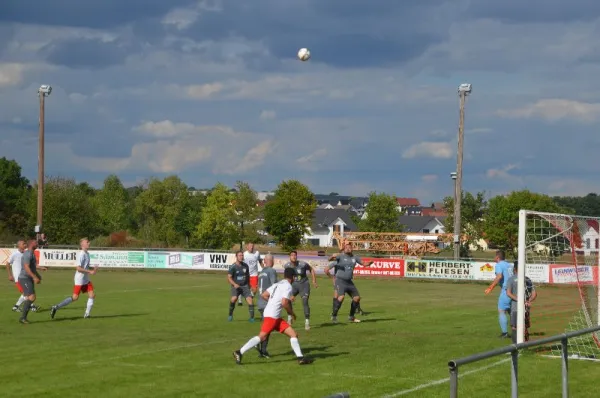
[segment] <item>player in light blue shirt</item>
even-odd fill
[[[496,263],[495,270],[496,276],[493,282],[485,291],[486,296],[498,285],[502,286],[498,302],[499,321],[502,334],[498,337],[505,338],[509,338],[508,329],[509,314],[511,307],[511,300],[507,293],[508,282],[513,273],[513,265],[505,261],[505,252],[497,249],[495,259]]]

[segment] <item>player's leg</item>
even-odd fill
[[[241,364],[242,358],[245,353],[265,340],[272,330],[274,330],[277,325],[279,320],[272,318],[265,318],[261,326],[260,332],[258,336],[253,337],[244,344],[240,349],[233,352],[233,356],[237,364]],[[233,302],[235,306],[235,301],[233,301]]]
[[[349,285],[348,283],[347,291],[349,295],[350,295],[352,299],[350,308],[349,319],[350,322],[358,323],[361,321],[357,319],[356,320],[355,315],[360,302],[360,295],[358,290],[354,284],[350,283]]]
[[[333,279],[333,285],[334,289],[332,305],[332,312],[331,316],[333,316],[333,308],[335,308],[336,304],[336,303],[338,296],[336,288],[335,281],[336,280],[335,276],[331,279]]]
[[[249,317],[249,321],[254,323],[255,319],[255,307],[253,301],[253,297],[250,289],[248,286],[244,286],[243,288],[242,286],[242,295],[245,299],[248,305]]]
[[[15,282],[15,285],[18,290],[20,294],[20,295],[14,306],[12,307],[12,311],[21,312],[20,307],[26,299],[26,298],[23,293],[23,290],[20,284],[17,279],[17,282]]]
[[[512,331],[511,335],[513,344],[517,344],[517,316],[518,314],[516,310],[511,310],[510,315],[510,323]]]
[[[295,354],[300,365],[309,364],[313,362],[313,361],[309,359],[304,357],[299,343],[298,336],[295,330],[288,324],[282,319],[279,325],[279,332],[286,335],[290,338],[290,344]]]
[[[86,309],[84,314],[84,318],[88,318],[90,317],[92,308],[94,304],[95,298],[95,291],[92,283],[90,281],[84,288],[88,295],[88,300],[86,305]]]
[[[306,283],[302,283],[302,285],[299,290],[299,293],[302,299],[304,313],[305,319],[305,330],[310,330],[310,308],[309,304],[310,290],[310,285],[307,281]]]
[[[241,294],[237,296],[237,300],[238,306],[243,306],[243,297]]]
[[[343,303],[345,296],[346,288],[346,284],[345,282],[338,279],[336,279],[336,286],[337,298],[334,302],[334,305],[332,315],[332,321],[337,324],[337,315]]]
[[[50,313],[51,319],[54,319],[56,312],[60,309],[65,307],[73,302],[77,301],[81,292],[84,286],[80,285],[74,285],[72,296],[65,298],[64,300],[57,304],[52,306],[50,310]]]
[[[508,326],[509,320],[507,315],[510,310],[511,304],[511,300],[506,293],[507,292],[503,290],[500,295],[498,301],[498,307],[499,321],[501,332],[500,338],[509,338],[508,331]]]
[[[23,289],[23,294],[26,298],[23,304],[22,313],[19,322],[25,324],[29,323],[27,319],[28,314],[31,308],[31,306],[36,299],[34,284],[33,279],[28,278],[24,279],[20,279],[19,282]]]
[[[290,303],[290,305],[293,309],[293,303],[294,303],[297,296],[299,295],[300,291],[297,283],[293,281],[292,286],[292,299]],[[293,322],[291,315],[288,314],[287,320],[288,324],[292,324]]]

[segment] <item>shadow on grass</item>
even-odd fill
[[[127,314],[123,314],[105,315],[92,316],[85,321],[92,321],[96,319],[104,319],[119,318],[132,317],[149,315],[149,313],[131,313]],[[58,317],[54,319],[49,319],[45,320],[35,321],[35,323],[53,322],[70,321],[84,319],[83,316],[73,316],[71,317]]]
[[[332,346],[315,346],[311,347],[302,348],[303,353],[305,357],[314,361],[318,359],[323,359],[336,357],[340,356],[349,355],[349,352],[324,352]],[[271,358],[282,357],[282,359],[275,360],[269,359],[259,359],[257,362],[243,363],[245,365],[259,365],[265,363],[278,363],[294,361],[296,359],[283,359],[284,357],[293,358],[295,354],[291,351],[290,352],[273,355],[271,355]]]
[[[397,321],[397,319],[395,318],[376,318],[374,319],[362,319],[360,323],[371,323],[382,322],[393,321]]]

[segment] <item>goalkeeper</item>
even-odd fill
[[[518,308],[518,288],[519,284],[518,277],[518,261],[514,261],[514,272],[513,276],[509,278],[507,286],[507,294],[511,301],[511,313],[510,320],[512,331],[512,341],[515,345],[517,342],[517,330]],[[530,278],[525,277],[525,326],[524,341],[529,341],[530,314],[530,304],[537,298],[537,293]]]

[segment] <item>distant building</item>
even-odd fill
[[[312,224],[309,229],[309,233],[305,234],[304,238],[306,242],[315,246],[326,247],[330,247],[335,245],[333,233],[338,232],[343,235],[345,231],[357,231],[358,229],[351,217],[351,213],[342,209],[327,209],[319,208],[314,211]]]
[[[396,197],[397,207],[401,214],[417,215],[421,215],[421,206],[420,201],[416,198],[408,198]]]

